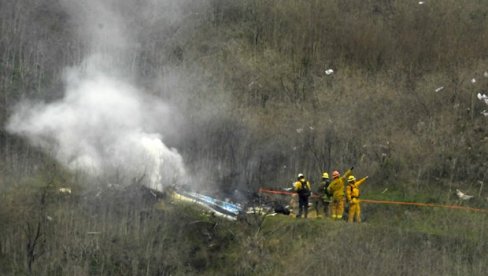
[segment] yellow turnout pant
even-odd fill
[[[344,210],[344,198],[336,199],[338,198],[333,198],[332,205],[332,218],[335,219],[342,219],[343,214]]]
[[[360,213],[361,215],[360,204],[358,203],[350,203],[349,208],[348,218],[348,222],[354,222],[354,218],[356,218],[356,222],[360,224],[361,220]]]

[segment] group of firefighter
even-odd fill
[[[333,220],[342,220],[345,209],[345,201],[349,204],[348,218],[348,222],[361,222],[361,213],[359,197],[360,194],[359,187],[368,177],[367,176],[357,180],[352,174],[352,167],[342,175],[336,170],[332,172],[332,179],[329,179],[329,173],[323,172],[321,180],[316,193],[312,195],[312,188],[310,183],[302,173],[298,174],[297,181],[293,183],[293,188],[297,195],[298,199],[298,212],[296,218],[308,217],[309,198],[313,196],[317,217],[319,217],[319,209],[323,209],[325,217],[330,215]]]

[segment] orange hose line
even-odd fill
[[[467,210],[471,211],[488,213],[488,209],[484,209],[468,207],[456,205],[447,205],[430,203],[408,202],[395,201],[377,200],[361,199],[360,202],[365,203],[378,204],[382,204],[403,205],[411,205],[415,206],[432,207],[446,208],[453,209]]]
[[[286,191],[281,191],[266,189],[260,188],[259,190],[260,194],[261,192],[265,193],[278,194],[291,195],[295,193]]]
[[[402,205],[407,205],[427,207],[435,207],[453,209],[466,210],[470,211],[488,213],[488,209],[484,209],[468,207],[456,205],[446,205],[430,203],[408,202],[396,201],[378,200],[362,199],[359,201],[363,203],[375,204],[379,204]],[[290,195],[294,194],[293,192],[283,191],[279,191],[267,189],[260,188],[259,191],[261,193],[279,194],[286,195]],[[314,195],[311,197],[319,197]]]
[[[266,189],[260,188],[259,190],[260,194],[261,192],[266,193],[274,194],[291,195],[296,194],[295,192],[281,191]],[[311,194],[313,195],[310,197],[318,197],[318,195]]]

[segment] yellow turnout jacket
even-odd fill
[[[327,189],[328,193],[332,193],[334,199],[338,200],[342,200],[344,196],[344,184],[346,181],[347,177],[351,175],[353,171],[349,170],[344,173],[344,175],[338,178],[333,179],[332,181]]]
[[[354,182],[356,183],[352,184],[348,184],[347,186],[346,193],[346,197],[348,202],[351,202],[353,198],[359,198],[360,193],[359,186],[363,183],[364,183],[367,178],[368,177],[364,177],[360,179]]]
[[[299,193],[299,195],[302,191],[307,190],[309,192],[311,192],[311,186],[309,181],[302,182],[300,181],[296,181],[294,185],[294,188],[295,192]]]

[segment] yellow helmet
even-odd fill
[[[355,177],[351,175],[351,176],[348,177],[348,182],[353,182],[357,179]]]
[[[322,176],[322,178],[327,179],[329,178],[329,176],[327,172],[324,172]]]

